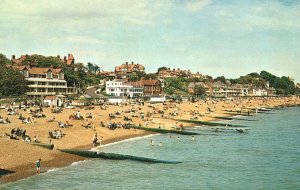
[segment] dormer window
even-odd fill
[[[59,79],[62,80],[64,79],[64,74],[63,73],[59,73]]]
[[[52,78],[52,73],[53,72],[49,71],[47,73],[47,78],[50,79]]]

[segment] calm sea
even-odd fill
[[[204,135],[197,136],[194,142],[190,136],[164,135],[155,135],[142,138],[133,139],[100,148],[101,151],[127,154],[161,159],[182,161],[182,164],[153,164],[130,161],[115,161],[96,159],[76,163],[70,166],[1,186],[0,189],[124,189],[197,189],[300,189],[300,108],[287,108],[257,115],[249,118],[258,121],[233,121],[231,122],[250,126],[251,130],[247,133],[201,131],[197,128],[191,130],[198,131]],[[154,140],[155,146],[150,146],[150,139]],[[159,142],[164,146],[158,146]]]

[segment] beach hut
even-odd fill
[[[150,103],[163,103],[167,100],[166,99],[165,97],[150,97]]]
[[[127,101],[126,97],[110,97],[109,96],[108,101],[110,104],[122,103],[126,103]]]
[[[57,95],[53,96],[46,96],[43,101],[43,104],[47,106],[55,106],[59,107],[62,106],[63,102],[64,103],[65,96],[61,95]]]

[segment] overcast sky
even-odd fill
[[[296,82],[300,82],[300,5],[299,1],[285,0],[197,0],[190,1],[176,0],[155,0],[53,0],[49,1],[35,0],[0,0],[0,51],[10,58],[14,53],[17,57],[23,54],[59,55],[63,56],[70,52],[74,54],[76,61],[85,63],[90,62],[94,63],[106,70],[112,70],[115,66],[127,61],[133,61],[143,64],[146,68],[146,72],[155,72],[157,68],[163,66],[187,69],[216,77],[222,75],[226,77],[235,78],[253,72],[259,72],[264,69],[278,76],[286,75],[295,78]]]

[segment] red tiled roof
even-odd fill
[[[141,83],[142,81],[143,85],[155,85],[158,84],[156,83],[160,81],[158,80],[142,80]]]
[[[143,70],[146,68],[142,65],[140,64],[136,64],[130,63],[132,64],[126,63],[121,64],[123,65],[117,66],[115,67],[115,71],[122,71],[120,70],[125,69],[130,72],[134,71],[135,69],[139,70]]]
[[[11,61],[16,64],[18,65],[22,65],[22,62],[26,59],[26,55],[22,55],[20,58],[16,59],[12,59]]]
[[[7,65],[7,67],[11,67],[15,69],[20,71],[26,69],[24,68],[28,68],[26,66],[22,66],[12,65]]]
[[[35,67],[19,66],[11,66],[11,67],[20,71],[25,69],[26,68],[28,70],[29,74],[44,74],[48,72],[49,70],[55,75],[59,74],[62,70],[61,68],[53,69],[55,68],[47,68]]]
[[[139,81],[135,82],[127,82],[123,84],[128,85],[139,88],[143,88],[144,86],[144,85],[142,81]]]

